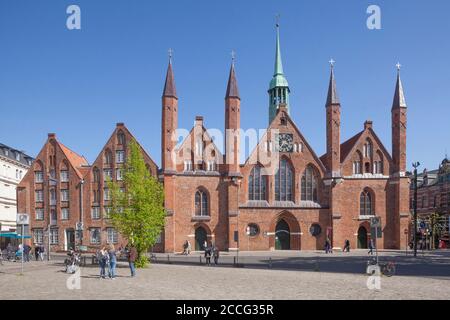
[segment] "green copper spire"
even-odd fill
[[[281,56],[280,36],[279,31],[279,24],[277,21],[276,28],[276,46],[275,61],[274,74],[269,86],[269,90],[268,91],[270,100],[269,103],[269,125],[273,120],[278,112],[278,108],[280,104],[285,104],[288,112],[289,112],[289,95],[290,91],[288,82],[284,75]]]
[[[274,77],[278,75],[283,75],[283,69],[281,57],[280,41],[279,32],[279,25],[277,22],[276,27],[277,34],[276,41],[276,55],[274,73]]]

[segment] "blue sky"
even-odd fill
[[[391,145],[390,113],[396,78],[395,64],[399,61],[403,65],[402,78],[408,105],[408,164],[419,160],[425,168],[436,168],[450,148],[450,86],[449,1],[363,0],[333,1],[271,1],[257,0],[237,1],[185,0],[181,1],[57,0],[36,1],[0,0],[0,141],[35,156],[45,142],[48,132],[56,132],[59,140],[92,162],[112,132],[116,122],[124,122],[155,160],[160,164],[160,138],[161,96],[167,64],[167,49],[173,47],[175,76],[179,100],[179,127],[190,128],[196,115],[204,115],[206,127],[223,129],[224,97],[232,49],[237,52],[236,69],[242,102],[241,121],[243,128],[266,128],[268,119],[268,85],[272,75],[275,46],[274,15],[280,13],[282,54],[285,73],[291,87],[291,115],[308,141],[320,156],[325,150],[325,103],[331,56],[336,60],[336,78],[342,105],[342,141],[362,130],[365,119],[373,120],[375,130],[390,151]],[[66,27],[66,9],[72,3],[81,7],[81,30],[69,31]],[[367,7],[371,4],[379,5],[382,13],[382,30],[370,30],[366,27]]]

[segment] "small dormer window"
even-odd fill
[[[16,160],[19,161],[20,161],[20,154],[18,151],[16,154]]]
[[[8,149],[4,149],[5,156],[9,156],[9,150]]]

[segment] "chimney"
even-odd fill
[[[203,116],[196,116],[195,121],[195,126],[203,126]]]
[[[366,130],[370,128],[370,130],[373,126],[373,121],[369,120],[367,120],[364,124],[364,129]]]

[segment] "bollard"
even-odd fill
[[[236,264],[236,257],[233,257],[233,266],[237,265]]]
[[[317,261],[315,261],[314,271],[316,272],[320,271],[319,265]]]
[[[200,258],[200,265],[202,265],[202,256],[198,257]]]
[[[167,261],[169,265],[170,263],[170,257],[171,256],[167,255]]]
[[[269,257],[269,269],[273,268],[272,267],[272,259],[273,258]]]

